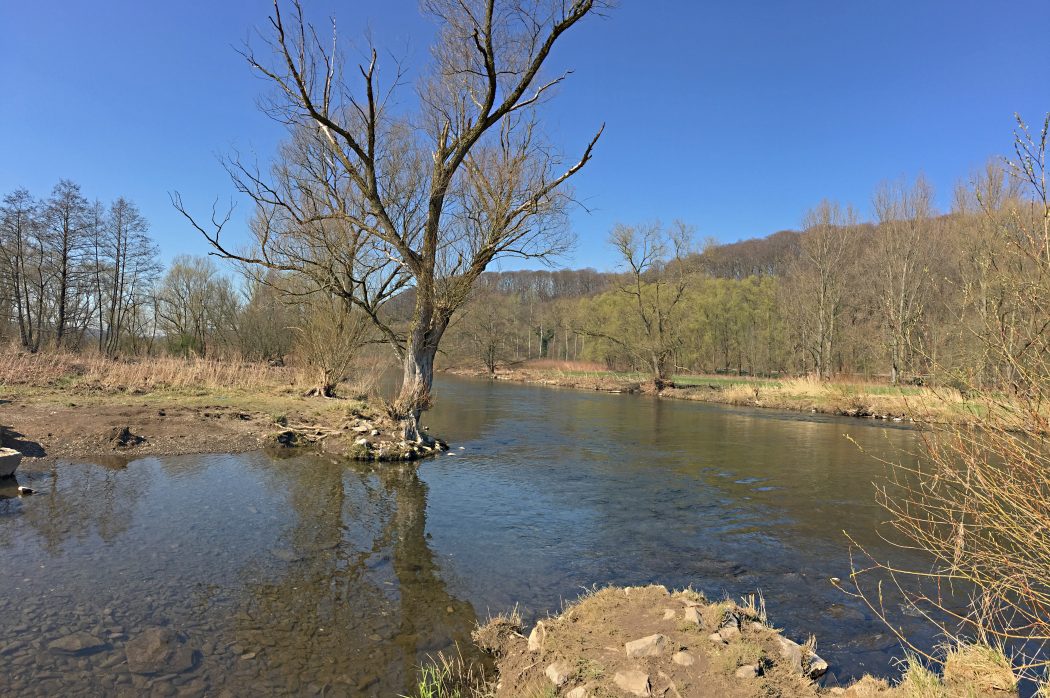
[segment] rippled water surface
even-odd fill
[[[798,640],[817,633],[821,654],[832,663],[832,682],[870,671],[889,674],[900,649],[879,621],[828,580],[849,577],[846,530],[880,556],[891,554],[873,533],[880,516],[871,487],[885,471],[870,453],[896,458],[916,446],[915,432],[863,422],[633,397],[444,379],[428,427],[451,440],[454,450],[411,471],[373,470],[311,457],[275,458],[262,453],[139,459],[126,464],[66,463],[18,475],[39,494],[19,500],[10,486],[0,485],[0,695],[394,695],[408,691],[422,658],[466,641],[476,620],[519,604],[528,619],[555,609],[594,583],[691,585],[714,597],[763,591],[773,621]],[[157,627],[173,630],[193,656],[190,669],[159,659],[151,675],[129,671],[128,645]],[[903,612],[896,619],[921,638],[926,627]]]

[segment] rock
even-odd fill
[[[614,683],[622,690],[635,696],[644,697],[650,696],[650,683],[648,674],[635,670],[628,670],[630,671],[618,672],[614,675]]]
[[[662,655],[667,645],[667,638],[659,633],[639,639],[625,643],[626,652],[628,657],[640,657],[657,656]]]
[[[663,620],[673,620],[676,616],[676,612],[672,609],[665,609],[663,615]]]
[[[683,615],[685,621],[693,623],[699,626],[703,625],[698,608],[694,606],[685,608]]]
[[[761,668],[757,663],[752,665],[745,665],[738,668],[735,673],[736,678],[743,679],[749,679],[757,677],[760,674]]]
[[[780,636],[778,638],[781,648],[781,656],[791,669],[814,680],[818,679],[826,673],[829,667],[828,663],[815,653],[811,652],[804,656],[803,647],[790,639]]]
[[[721,632],[715,632],[708,635],[708,639],[712,642],[723,644],[725,643],[725,641],[720,633]]]
[[[287,563],[296,562],[302,560],[305,556],[299,552],[286,548],[275,548],[270,550],[271,555],[280,560]]]
[[[672,662],[681,666],[692,666],[696,661],[694,656],[688,652],[684,651],[679,651],[672,656]]]
[[[829,667],[828,663],[820,657],[814,653],[811,653],[808,659],[806,667],[806,674],[810,679],[814,680],[818,679],[826,673]]]
[[[719,630],[719,634],[724,642],[730,642],[741,635],[740,630],[738,626],[734,624],[735,625],[729,625],[724,627]]]
[[[58,654],[79,655],[88,654],[102,650],[109,646],[106,642],[85,632],[77,632],[52,641],[48,646],[48,650]]]
[[[194,652],[182,642],[181,638],[170,628],[152,627],[145,630],[127,643],[126,650],[129,671],[136,674],[180,673],[193,667],[194,661]]]
[[[546,629],[543,622],[539,621],[531,632],[528,639],[528,650],[531,652],[541,652],[546,639]]]
[[[798,673],[802,673],[802,650],[801,646],[789,639],[782,636],[778,636],[778,640],[781,648],[781,656],[790,669]]]
[[[589,698],[589,693],[586,687],[581,686],[575,688],[571,690],[566,693],[566,698]]]
[[[14,449],[8,448],[0,448],[0,478],[12,477],[21,461],[23,454]]]
[[[566,683],[573,674],[573,666],[564,660],[559,660],[546,667],[545,674],[555,687],[560,687]]]

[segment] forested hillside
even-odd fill
[[[999,369],[983,362],[971,329],[984,316],[1002,307],[1001,275],[1024,272],[999,268],[992,261],[1005,241],[991,230],[1028,214],[1001,165],[993,162],[955,190],[950,211],[937,211],[931,186],[922,177],[911,183],[886,183],[872,195],[876,221],[863,223],[853,209],[826,201],[809,211],[799,231],[779,231],[768,236],[722,245],[708,243],[701,251],[689,226],[625,225],[631,240],[611,240],[624,262],[615,274],[583,270],[504,272],[483,275],[471,305],[456,326],[449,362],[480,362],[492,368],[535,358],[595,362],[613,369],[655,370],[653,356],[664,354],[667,372],[725,372],[759,375],[803,374],[880,376],[894,382],[952,378],[951,373],[976,370],[992,380]]]

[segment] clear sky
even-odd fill
[[[871,191],[882,180],[925,173],[937,187],[939,204],[947,209],[953,184],[992,155],[1010,149],[1014,111],[1036,124],[1050,108],[1050,0],[720,0],[623,0],[618,8],[568,34],[550,65],[575,71],[547,112],[552,136],[570,152],[577,152],[603,120],[608,126],[594,159],[574,183],[590,210],[572,216],[579,245],[561,265],[610,268],[613,262],[604,240],[612,223],[681,218],[696,225],[701,235],[732,241],[797,226],[805,210],[824,197],[852,203],[869,216]],[[283,132],[256,109],[256,99],[268,87],[251,73],[235,49],[266,21],[270,5],[263,0],[183,0],[179,2],[48,0],[0,0],[0,194],[22,185],[43,197],[61,176],[78,181],[89,198],[131,197],[151,221],[164,256],[206,252],[206,245],[171,208],[167,192],[179,190],[190,205],[204,213],[215,196],[227,202],[234,192],[216,157],[235,147],[267,160]],[[413,0],[306,2],[319,20],[334,14],[342,37],[350,40],[370,30],[375,41],[415,66],[425,59],[433,28]],[[244,234],[241,217],[231,234]]]

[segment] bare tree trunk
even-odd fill
[[[433,445],[434,440],[421,430],[419,423],[422,412],[430,407],[434,364],[440,334],[436,337],[432,337],[430,332],[420,328],[413,332],[410,344],[406,349],[403,367],[403,377],[401,390],[396,402],[397,413],[402,422],[405,442]]]

